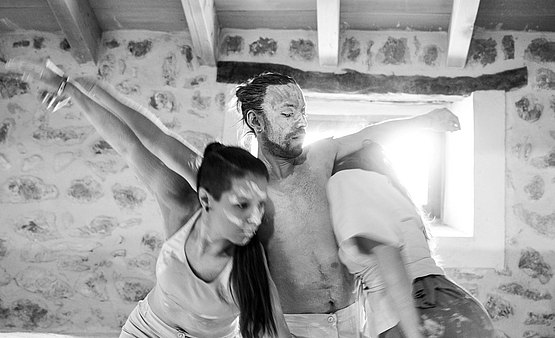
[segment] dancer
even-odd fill
[[[47,104],[61,100],[61,96],[69,97],[80,106],[95,128],[133,168],[158,201],[163,218],[166,238],[157,261],[155,287],[134,309],[122,329],[120,337],[290,337],[285,323],[274,284],[269,275],[263,249],[255,233],[261,222],[267,199],[268,174],[264,164],[245,150],[214,143],[207,146],[196,178],[191,182],[191,176],[185,178],[169,168],[164,161],[147,149],[132,130],[108,109],[91,98],[90,91],[94,91],[95,84],[82,79],[70,81],[51,65],[16,60],[7,63],[7,68],[23,72],[26,79],[33,79],[57,90],[54,95],[46,96]]]
[[[328,184],[328,194],[334,230],[339,246],[339,256],[350,272],[359,278],[365,290],[370,337],[391,338],[419,338],[424,337],[451,338],[474,337],[494,337],[493,324],[482,304],[465,290],[446,277],[443,270],[438,266],[432,256],[424,223],[417,209],[385,160],[378,144],[367,142],[361,150],[342,159],[336,166]]]

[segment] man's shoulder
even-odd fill
[[[310,144],[305,147],[305,152],[308,154],[312,154],[319,153],[329,154],[334,156],[337,152],[337,144],[335,140],[331,137],[323,139],[322,139]]]

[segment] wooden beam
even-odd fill
[[[317,20],[318,42],[319,63],[323,66],[330,66],[335,67],[338,63],[339,41],[339,30],[340,8],[340,0],[317,0]]]
[[[528,69],[524,67],[509,70],[493,74],[487,74],[474,77],[465,76],[453,77],[403,76],[366,74],[353,71],[339,74],[322,72],[306,71],[284,65],[263,63],[220,61],[217,68],[217,82],[226,83],[241,83],[256,75],[265,72],[276,72],[292,76],[303,90],[322,93],[367,94],[379,94],[396,93],[430,95],[468,95],[475,91],[490,90],[502,90],[507,91],[527,86]]]
[[[454,0],[449,29],[449,34],[447,58],[447,67],[457,67],[461,68],[465,66],[471,39],[472,37],[480,0]]]
[[[71,48],[70,50],[75,59],[80,63],[84,63],[90,61],[97,62],[97,50],[101,37],[101,30],[88,0],[46,0],[68,41]]]
[[[217,54],[216,44],[219,31],[219,26],[215,9],[214,0],[181,0],[190,34],[192,41],[195,54],[200,57],[200,63],[212,66],[216,66]]]

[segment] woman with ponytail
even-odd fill
[[[6,65],[7,69],[22,72],[26,80],[34,80],[51,91],[43,95],[43,101],[49,109],[56,110],[71,98],[81,109],[98,132],[132,167],[157,200],[163,219],[166,238],[159,255],[156,268],[156,284],[146,297],[134,308],[122,328],[120,337],[239,337],[248,338],[271,337],[289,337],[290,333],[284,319],[275,286],[269,274],[264,252],[256,233],[262,221],[267,197],[268,173],[264,163],[245,150],[216,143],[207,145],[199,168],[195,159],[201,155],[192,148],[186,147],[143,109],[111,94],[95,82],[82,78],[70,79],[52,63],[38,63],[21,60],[11,60]],[[169,151],[174,151],[174,156],[165,156]],[[181,174],[196,172],[198,176]]]

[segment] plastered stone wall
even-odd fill
[[[152,196],[108,145],[100,139],[76,107],[66,108],[53,115],[46,113],[37,103],[33,89],[9,74],[1,74],[0,83],[0,273],[0,330],[16,330],[88,332],[117,331],[136,301],[144,296],[154,282],[154,264],[162,239],[159,212]],[[529,85],[506,94],[506,195],[498,197],[506,202],[506,266],[503,270],[462,268],[447,270],[448,274],[482,301],[498,327],[507,337],[546,338],[555,336],[555,311],[553,270],[555,252],[555,35],[527,32],[475,32],[466,68],[446,68],[447,33],[342,31],[339,67],[330,69],[319,66],[316,33],[310,31],[222,30],[219,47],[220,60],[278,63],[310,71],[339,71],[350,69],[370,74],[444,76],[477,76],[525,66],[529,73]],[[49,56],[69,72],[93,75],[103,79],[124,95],[150,109],[173,131],[199,148],[213,138],[235,139],[238,117],[226,108],[233,86],[217,84],[215,80],[216,69],[200,66],[193,55],[189,39],[185,36],[144,32],[121,32],[104,35],[98,66],[79,66],[73,61],[61,36],[32,32],[0,36],[0,51],[5,59],[18,55],[36,57]]]

